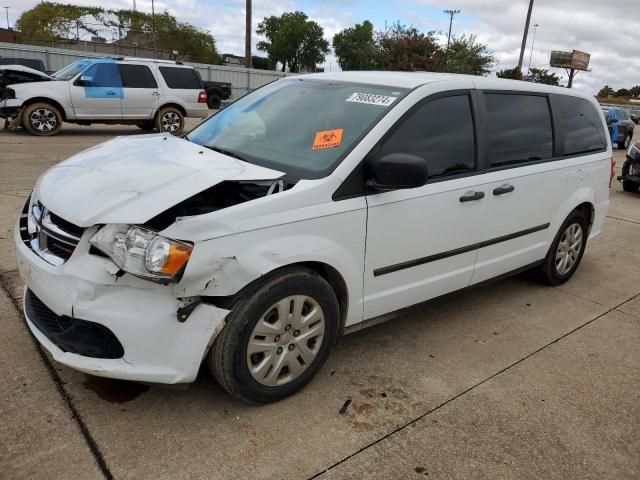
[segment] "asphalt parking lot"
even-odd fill
[[[230,399],[204,369],[191,387],[181,390],[90,377],[53,363],[32,339],[18,309],[23,289],[16,269],[13,245],[13,226],[35,180],[46,168],[81,150],[116,135],[140,134],[136,127],[65,125],[60,135],[46,139],[0,131],[0,329],[0,359],[3,387],[0,391],[0,479],[94,479],[268,478],[591,479],[640,479],[640,247],[640,196],[623,192],[615,180],[611,190],[611,204],[602,235],[589,243],[582,264],[573,279],[558,289],[540,285],[523,275],[415,308],[401,318],[342,338],[319,376],[297,396],[264,407],[246,406]],[[625,154],[614,148],[618,174]]]

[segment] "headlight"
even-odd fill
[[[190,257],[193,247],[187,243],[166,238],[147,228],[122,224],[108,224],[101,228],[89,241],[92,245],[110,257],[117,266],[128,273],[145,278],[161,281],[171,281],[183,269]]]

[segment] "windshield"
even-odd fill
[[[406,90],[397,88],[338,82],[311,80],[297,78],[274,82],[243,97],[215,115],[191,132],[187,139],[197,144],[264,166],[279,170],[300,178],[318,178],[326,175],[340,162],[363,133],[386,113]]]
[[[90,60],[79,60],[55,72],[51,76],[58,80],[66,81],[71,79],[86,68],[90,64]]]

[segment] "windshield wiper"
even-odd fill
[[[214,145],[205,145],[205,147],[212,150],[217,152],[243,161],[247,161],[246,159],[237,153]]]

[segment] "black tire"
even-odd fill
[[[168,106],[160,109],[156,116],[155,122],[155,126],[160,133],[170,133],[173,135],[180,135],[184,128],[184,117],[182,113],[178,108],[172,106]]]
[[[215,93],[207,93],[207,103],[209,108],[212,109],[219,109],[221,105],[221,98]]]
[[[36,102],[26,107],[23,112],[22,117],[22,124],[30,134],[38,136],[51,136],[55,135],[60,131],[62,124],[62,116],[59,110],[54,106],[45,102]]]
[[[631,142],[632,134],[627,134],[621,142],[617,142],[618,148],[618,149],[622,149],[627,150],[629,147]]]
[[[638,193],[639,189],[638,185],[630,182],[627,182],[623,181],[622,184],[623,190],[626,192],[634,193]]]
[[[579,265],[586,247],[588,231],[588,221],[584,213],[580,210],[574,210],[563,223],[558,232],[542,264],[539,269],[539,273],[542,280],[549,285],[556,286],[564,283],[572,277]],[[581,230],[581,241],[579,251],[575,257],[574,262],[568,271],[564,272],[559,271],[556,261],[556,256],[558,253],[559,246],[568,228],[575,224],[579,225]]]
[[[154,129],[155,127],[155,122],[151,120],[147,121],[141,122],[136,123],[136,126],[141,129],[146,131],[150,131]]]
[[[232,396],[240,400],[251,403],[268,403],[277,401],[293,394],[305,386],[316,374],[325,362],[335,342],[339,328],[339,308],[335,293],[327,281],[311,270],[291,267],[282,270],[271,276],[250,291],[240,295],[226,319],[226,325],[215,341],[207,358],[211,370],[218,383]],[[324,331],[320,345],[313,344],[312,348],[317,348],[317,352],[310,363],[304,366],[300,375],[281,385],[269,386],[261,383],[252,375],[249,364],[254,357],[248,357],[247,352],[251,339],[263,338],[265,342],[275,342],[278,337],[256,337],[254,329],[260,320],[265,319],[273,312],[278,318],[277,309],[273,308],[279,301],[295,295],[302,295],[312,299],[319,305],[324,316]],[[271,352],[276,359],[283,355],[290,359],[293,358],[287,351],[295,352],[295,347],[291,349],[283,344],[275,355]],[[283,372],[289,373],[288,363],[277,368],[276,381]],[[282,335],[282,342],[295,341],[292,336],[296,333],[289,330],[287,339]],[[266,354],[255,362],[268,361]],[[271,365],[264,378],[273,370]],[[298,332],[299,338],[304,337],[304,333]],[[291,322],[289,315],[284,322]]]

